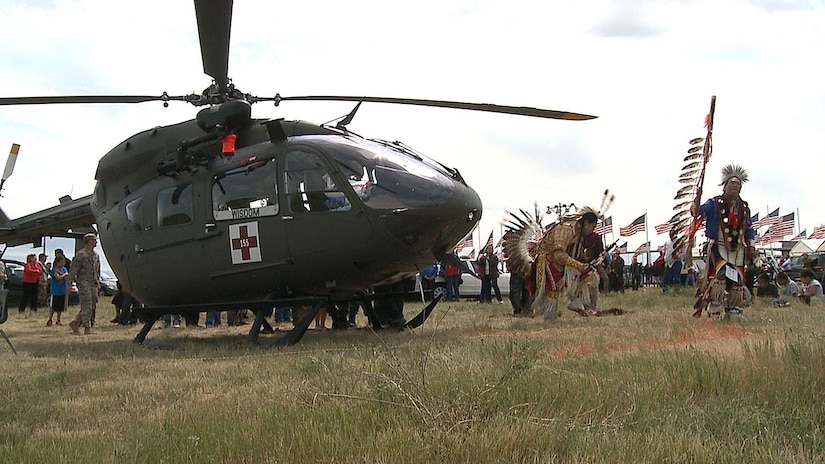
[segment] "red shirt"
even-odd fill
[[[35,283],[39,282],[40,272],[41,274],[41,266],[37,263],[31,263],[27,262],[24,267],[24,270],[22,278],[22,283]]]

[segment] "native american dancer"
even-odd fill
[[[583,207],[573,214],[562,217],[560,222],[544,232],[538,220],[533,220],[525,213],[526,221],[514,215],[516,222],[508,224],[508,233],[505,237],[504,252],[510,269],[523,277],[531,297],[531,309],[534,315],[542,315],[545,320],[554,320],[559,316],[558,302],[562,295],[568,295],[570,302],[567,308],[586,316],[598,315],[596,308],[598,296],[599,276],[595,268],[605,253],[601,238],[593,231],[602,215],[593,208]]]
[[[711,317],[720,317],[723,309],[728,316],[741,315],[741,306],[748,306],[752,298],[745,282],[745,264],[753,258],[755,251],[753,244],[755,233],[750,222],[751,214],[747,203],[739,196],[742,184],[748,181],[748,175],[742,167],[737,165],[727,165],[722,170],[722,178],[723,194],[713,197],[700,206],[696,202],[691,209],[695,223],[701,223],[702,217],[706,220],[707,252],[707,283],[696,305],[696,309],[705,308]]]

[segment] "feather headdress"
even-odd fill
[[[722,178],[721,176],[722,182],[718,185],[725,185],[731,178],[735,177],[739,179],[744,185],[749,179],[748,174],[742,166],[734,164],[729,164],[721,169]]]
[[[576,213],[571,213],[564,216],[563,220],[577,220],[587,213],[592,213],[596,215],[598,219],[603,221],[605,219],[604,215],[612,205],[615,199],[615,195],[610,194],[608,189],[606,189],[603,194],[602,202],[598,210],[589,206],[583,206],[577,209]]]
[[[529,280],[531,273],[531,265],[535,254],[535,250],[547,231],[542,225],[542,218],[536,205],[534,205],[535,211],[533,215],[523,210],[519,210],[520,215],[509,212],[505,224],[507,231],[504,235],[503,250],[509,269]],[[560,218],[560,222],[574,221],[578,220],[587,213],[594,213],[600,220],[604,220],[604,214],[611,207],[615,197],[605,190],[599,210],[589,206],[580,207],[573,213],[567,214]]]

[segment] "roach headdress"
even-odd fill
[[[743,184],[747,182],[749,178],[747,173],[743,167],[739,165],[729,164],[722,168],[721,173],[721,181],[720,185],[725,185],[731,178],[735,177],[739,179]]]

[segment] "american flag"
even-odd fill
[[[790,239],[790,241],[796,241],[800,240],[808,238],[807,237],[807,232],[808,231],[804,230],[803,231]]]
[[[660,234],[668,232],[672,229],[673,223],[672,221],[668,221],[665,223],[661,224],[654,227],[658,235],[659,234]]]
[[[645,231],[645,227],[646,213],[639,217],[626,227],[620,228],[620,236],[631,236],[638,232]]]
[[[812,232],[808,238],[811,239],[825,239],[825,225],[821,225],[816,227],[815,227]]]
[[[794,225],[794,213],[789,214],[781,217],[780,221],[772,225],[762,236],[761,244],[770,243],[780,241],[786,236],[792,233]]]
[[[650,247],[650,242],[646,242],[639,246],[635,251],[633,255],[633,257],[635,257],[642,253],[649,251]]]
[[[779,209],[778,208],[760,220],[755,221],[752,225],[753,229],[758,229],[764,226],[772,225],[780,222]]]
[[[492,230],[487,241],[482,249],[481,248],[482,252],[486,252],[488,248],[492,248],[493,246],[493,234]]]
[[[616,251],[617,251],[620,253],[627,253],[628,249],[627,250],[628,244],[627,240],[625,243],[616,247]]]
[[[788,235],[792,234],[794,226],[794,213],[787,214],[789,215],[782,216],[781,221],[771,227],[772,231],[772,237],[780,239]]]
[[[593,231],[599,235],[604,235],[608,233],[613,233],[613,229],[612,216],[611,216],[600,223]]]
[[[472,247],[474,246],[473,236],[471,231],[463,240],[456,245],[455,249],[458,250],[465,248]]]

